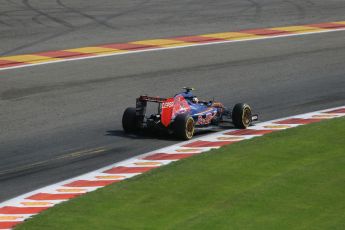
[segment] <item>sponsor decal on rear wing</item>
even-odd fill
[[[166,127],[168,127],[169,126],[172,119],[174,106],[174,98],[168,98],[162,103],[161,116],[161,123]]]
[[[173,98],[168,98],[164,101],[162,105],[161,116],[161,123],[166,127],[168,127],[173,119],[175,119],[176,115],[188,112],[190,111],[190,107],[184,97],[180,95],[178,95]]]

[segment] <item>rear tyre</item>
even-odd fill
[[[138,130],[137,121],[138,120],[136,114],[136,108],[130,107],[128,107],[124,112],[123,114],[122,121],[123,130],[127,133],[133,132]]]
[[[175,135],[177,137],[184,140],[189,140],[193,137],[195,129],[194,119],[190,116],[187,114],[179,114],[181,115],[177,115],[173,124],[172,123],[173,132]]]
[[[239,103],[235,105],[232,112],[232,120],[235,127],[240,129],[244,129],[251,125],[252,119],[252,114],[250,106],[244,103]]]

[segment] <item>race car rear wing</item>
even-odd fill
[[[162,103],[164,103],[167,99],[165,98],[148,96],[146,95],[142,95],[136,99],[136,116],[142,121],[143,121],[146,113],[147,103],[148,102],[154,102],[159,104],[158,106],[158,110],[160,113]]]
[[[158,103],[158,112],[159,116],[163,115],[161,119],[165,120],[167,116],[166,113],[166,104],[169,100],[169,102],[174,99],[172,98],[167,98],[155,97],[144,95],[142,95],[136,99],[136,115],[138,119],[140,124],[143,125],[144,123],[145,118],[146,114],[147,102],[151,102]],[[167,121],[165,122],[163,122],[163,124],[167,124],[169,122]],[[171,116],[170,114],[170,116],[169,119]]]
[[[145,101],[148,102],[146,101],[153,102],[162,103],[167,100],[166,98],[156,97],[149,96],[145,95],[140,96],[138,99],[137,97],[137,101],[143,101],[141,102]]]
[[[160,117],[161,123],[163,126],[168,127],[172,120],[174,116],[176,111],[179,111],[186,107],[184,104],[188,105],[184,98],[181,96],[177,96],[169,98],[154,97],[143,95],[136,99],[136,115],[138,118],[141,124],[143,124],[145,119],[147,104],[147,102],[153,102],[158,103],[158,112],[156,115]],[[183,105],[182,107],[180,106]]]

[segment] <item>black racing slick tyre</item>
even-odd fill
[[[244,129],[251,125],[252,119],[252,114],[250,106],[244,103],[239,103],[235,105],[232,111],[232,120],[235,127],[235,128]]]
[[[180,114],[176,116],[175,120],[172,125],[174,135],[178,138],[181,139],[185,140],[189,140],[193,137],[195,129],[194,119],[190,116],[187,114]]]
[[[130,107],[128,107],[124,112],[123,114],[122,121],[123,130],[127,133],[133,132],[137,130],[138,129],[137,122],[136,112],[136,108]]]

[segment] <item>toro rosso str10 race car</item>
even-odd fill
[[[234,128],[244,129],[251,125],[253,121],[258,120],[258,115],[253,115],[249,105],[242,103],[236,104],[231,110],[223,106],[223,103],[212,101],[199,101],[197,97],[192,94],[193,88],[188,87],[184,87],[184,92],[177,94],[173,97],[168,98],[154,97],[144,95],[136,99],[136,107],[130,107],[125,110],[122,119],[122,124],[124,131],[128,133],[137,131],[137,130],[150,128],[152,129],[165,130],[169,133],[174,135],[181,139],[188,140],[192,138],[196,130],[205,130],[214,128],[218,128],[225,123],[231,123],[236,127]],[[153,102],[158,104],[158,113],[146,115],[147,102]]]

